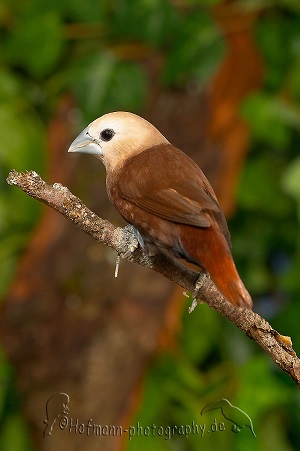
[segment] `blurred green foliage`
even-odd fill
[[[125,43],[136,43],[166,56],[160,82],[177,87],[189,82],[204,83],[213,75],[225,51],[225,44],[210,9],[218,0],[187,0],[175,6],[171,0],[145,0],[138,2],[117,0],[97,2],[93,0],[57,0],[13,2],[2,0],[0,7],[1,43],[0,62],[0,230],[0,294],[5,293],[13,277],[17,260],[39,215],[40,206],[15,189],[8,187],[4,179],[11,168],[19,170],[34,169],[40,173],[44,172],[44,152],[47,124],[57,98],[63,91],[71,91],[76,96],[84,124],[104,112],[120,109],[140,112],[147,97],[148,80],[142,65],[133,57],[121,57],[117,49]],[[296,351],[300,352],[298,317],[300,292],[300,162],[299,158],[300,118],[300,13],[299,1],[246,0],[236,2],[236,8],[260,10],[255,27],[256,41],[264,60],[265,76],[262,88],[247,99],[240,111],[251,127],[251,151],[242,175],[238,195],[238,210],[230,225],[234,245],[233,252],[242,277],[256,301],[256,308],[281,332],[292,336]],[[206,449],[287,451],[300,448],[300,396],[291,380],[276,367],[260,349],[204,304],[192,316],[185,312],[177,351],[160,357],[153,365],[147,378],[142,406],[135,420],[145,426],[179,426],[193,423],[211,425],[215,418],[220,422],[224,421],[226,430],[200,436],[196,434],[184,435],[176,434],[169,441],[164,437],[133,437],[129,444],[129,450],[198,450],[199,446]],[[13,372],[2,355],[0,361],[0,449],[19,451],[32,448],[23,422],[18,412],[18,401],[13,386]],[[224,397],[251,416],[257,440],[245,429],[233,434],[230,423],[216,411],[204,417],[200,413],[205,404]]]
[[[32,205],[30,198],[26,199],[18,190],[12,190],[7,184],[5,179],[10,169],[15,168],[26,170],[34,162],[37,171],[42,171],[43,165],[44,128],[34,107],[24,93],[27,85],[22,85],[22,80],[6,67],[0,67],[0,143],[0,188],[0,235],[1,239],[0,260],[0,295],[4,293],[13,275],[13,270],[18,252],[26,243],[27,235],[37,217],[40,205]]]

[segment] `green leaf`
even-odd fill
[[[290,267],[287,271],[283,273],[280,279],[280,287],[284,292],[288,292],[293,293],[291,297],[296,299],[294,301],[298,302],[299,281],[300,267],[300,242],[295,247],[295,254],[291,256]],[[294,303],[289,309],[292,310],[291,315],[295,322],[297,322],[296,327],[294,327],[295,332],[295,337],[298,343],[298,349],[299,347],[300,337],[298,338],[299,334],[298,333],[298,323],[297,319],[298,317],[298,313],[296,313]],[[287,318],[286,313],[284,313],[285,321]],[[291,330],[289,334],[293,335]]]
[[[170,2],[166,0],[141,0],[138,2],[118,0],[114,0],[110,5],[110,33],[113,40],[119,39],[124,40],[144,41],[153,46],[162,45],[168,38],[173,39],[173,35],[177,32],[180,18],[176,8],[174,8]]]
[[[265,355],[260,355],[248,361],[240,370],[240,378],[239,393],[236,399],[237,405],[241,408],[247,405],[247,413],[252,419],[254,422],[259,417],[259,413],[267,409],[270,409],[281,403],[287,403],[293,399],[293,392],[288,386],[281,384],[280,380],[276,377],[272,371],[272,366],[274,366]],[[253,391],[254,387],[256,395],[253,398]]]
[[[257,92],[247,98],[243,105],[241,110],[242,114],[250,124],[253,137],[256,140],[274,147],[283,149],[289,146],[291,139],[291,130],[290,126],[296,123],[299,127],[299,116],[291,113],[290,108],[287,114],[287,107],[283,102],[272,95],[261,92]]]
[[[220,318],[216,315],[215,311],[211,309],[205,304],[197,306],[196,310],[190,316],[186,304],[184,311],[182,333],[182,346],[185,354],[189,360],[195,363],[203,361],[214,347],[218,341],[219,330],[220,326]],[[195,339],[195,330],[201,330],[201,333]],[[185,297],[185,304],[191,303],[191,298],[187,301]],[[210,336],[210,340],[206,340],[208,335]]]
[[[239,204],[248,210],[259,212],[264,215],[268,214],[278,218],[283,217],[286,213],[290,211],[290,205],[286,197],[282,192],[278,180],[282,174],[282,162],[265,153],[256,157],[249,161],[244,170],[241,181],[238,196]]]
[[[96,55],[88,58],[81,62],[80,67],[74,69],[73,83],[75,95],[77,96],[79,104],[83,111],[86,120],[89,122],[100,116],[104,112],[119,110],[132,111],[137,111],[141,108],[146,94],[147,84],[147,80],[144,72],[138,64],[130,63],[120,62],[108,52],[104,52],[100,55]]]
[[[294,99],[298,102],[300,102],[300,61],[299,56],[298,58],[295,62],[295,63],[291,68],[288,78],[288,83],[287,81],[288,87],[289,89],[292,94]]]
[[[32,451],[32,445],[29,433],[24,422],[19,415],[15,414],[7,417],[4,424],[2,426],[2,432],[0,440],[0,449],[8,451]]]
[[[213,6],[218,4],[221,3],[222,0],[186,0],[187,2],[188,3],[192,5],[198,5],[203,7],[208,6]]]
[[[196,80],[203,83],[209,79],[215,71],[219,64],[224,53],[225,46],[224,41],[216,24],[210,15],[203,11],[191,15],[183,21],[181,25],[176,32],[174,43],[168,53],[163,74],[163,80],[169,84],[180,84],[189,79]]]
[[[258,42],[259,48],[262,54],[266,69],[265,72],[265,81],[267,86],[273,90],[278,89],[282,84],[288,67],[292,59],[291,50],[291,40],[295,32],[293,25],[293,19],[291,20],[279,12],[273,11],[269,14],[266,14],[261,20],[257,21],[255,29],[256,38]]]
[[[42,127],[40,122],[33,114],[29,114],[28,108],[15,108],[13,105],[3,104],[0,107],[0,161],[2,168],[22,170],[30,169],[28,166],[31,161],[35,161],[35,170],[40,171],[42,167],[43,153]]]
[[[53,71],[59,60],[62,54],[64,45],[63,31],[61,21],[59,15],[52,10],[41,15],[31,17],[21,23],[11,34],[6,46],[6,55],[13,64],[21,65],[35,77],[42,77],[46,76]]]
[[[62,3],[67,14],[67,15],[72,17],[72,19],[81,22],[94,23],[94,24],[104,19],[104,15],[109,5],[105,2],[96,2],[93,0],[64,0],[64,2],[60,2],[60,0],[58,0],[58,3]],[[53,2],[53,0],[50,1]]]
[[[1,104],[7,101],[11,102],[13,100],[17,101],[18,100],[17,96],[21,94],[21,84],[15,75],[10,71],[6,68],[2,67],[0,70],[0,98]]]
[[[300,156],[288,166],[283,175],[281,181],[284,191],[292,197],[293,197],[297,204],[298,217],[300,222]]]

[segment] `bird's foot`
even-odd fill
[[[123,238],[125,242],[126,243],[124,243],[127,248],[127,250],[123,253],[119,255],[123,258],[127,258],[137,249],[139,245],[143,248],[144,248],[144,241],[139,231],[132,225],[128,225],[123,228],[122,227]]]
[[[201,301],[199,301],[198,296],[198,291],[202,288],[203,284],[206,280],[210,278],[208,273],[202,271],[199,276],[195,285],[192,295],[193,300],[191,305],[188,310],[191,314],[195,309],[198,303],[204,303]]]
[[[122,246],[127,249],[124,252],[118,253],[116,260],[115,273],[115,277],[119,276],[118,275],[121,258],[129,258],[132,253],[137,249],[139,245],[143,248],[144,246],[144,242],[142,237],[138,230],[132,225],[128,225],[121,229],[122,233]]]
[[[191,313],[194,311],[198,303],[198,300],[195,298],[193,298],[191,306],[188,308],[188,312]]]

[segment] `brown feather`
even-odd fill
[[[126,221],[132,224],[139,230],[145,242],[145,251],[151,254],[157,248],[165,248],[175,256],[196,264],[207,270],[221,292],[233,305],[240,306],[252,307],[252,301],[237,272],[230,250],[230,236],[225,218],[220,208],[213,190],[206,178],[195,162],[182,152],[169,144],[163,144],[148,149],[126,160],[122,166],[116,171],[110,171],[107,175],[107,188],[109,196],[116,208]]]
[[[164,144],[149,148],[127,160],[122,167],[122,176],[118,176],[118,193],[120,197],[151,213],[169,221],[201,227],[209,227],[212,221],[216,221],[230,244],[230,236],[225,218],[221,210],[214,192],[204,174],[194,161],[181,151],[170,144]]]
[[[209,229],[196,229],[191,227],[187,230],[181,229],[180,234],[180,239],[182,247],[187,251],[187,260],[197,264],[204,268],[208,272],[221,293],[235,306],[243,306],[251,309],[253,304],[249,294],[239,276],[237,271],[229,248],[224,237],[213,224]]]

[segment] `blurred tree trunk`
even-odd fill
[[[38,449],[71,451],[82,449],[110,451],[120,449],[120,437],[100,437],[61,430],[55,423],[51,437],[43,437],[46,401],[57,392],[67,393],[70,397],[68,417],[83,423],[91,419],[94,424],[128,426],[138,402],[139,389],[150,360],[156,350],[171,343],[174,330],[178,327],[182,308],[187,308],[182,301],[181,291],[158,274],[122,261],[118,279],[114,280],[114,266],[115,256],[110,249],[96,243],[76,229],[57,213],[45,208],[41,219],[20,261],[15,279],[1,313],[1,338],[10,360],[16,368],[17,384],[23,400],[23,411],[29,423]],[[159,57],[150,56],[144,63],[149,73],[151,84],[148,103],[144,115],[160,129],[174,145],[185,150],[197,161],[213,184],[225,212],[229,216],[234,210],[235,187],[246,155],[248,140],[248,129],[238,115],[239,107],[246,95],[259,85],[262,77],[261,61],[253,41],[251,29],[254,18],[251,14],[227,14],[226,6],[215,9],[215,16],[223,28],[228,47],[226,56],[218,72],[209,86],[177,90],[162,88],[157,81],[162,61]],[[66,152],[73,135],[70,111],[73,107],[72,100],[67,96],[60,101],[50,124],[48,138],[49,174],[46,180],[66,184],[92,209],[115,224],[123,224],[107,200],[104,182],[104,168],[93,160],[85,157],[74,160]]]

